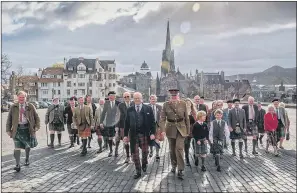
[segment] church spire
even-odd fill
[[[170,31],[169,24],[169,20],[168,18],[167,27],[166,41],[166,45],[165,50],[169,52],[171,51],[171,46]]]

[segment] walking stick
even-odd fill
[[[47,146],[49,146],[48,139],[48,134],[47,123],[46,125],[46,130],[47,142]]]

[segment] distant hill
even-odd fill
[[[267,69],[262,72],[255,73],[251,74],[239,74],[240,79],[247,79],[251,82],[254,78],[257,80],[257,84],[272,85],[276,84],[276,85],[281,83],[282,80],[284,84],[296,84],[296,67],[292,68],[285,68],[278,66],[271,66],[273,67]],[[234,75],[230,76],[226,76],[226,79],[233,81],[237,79],[237,75]]]

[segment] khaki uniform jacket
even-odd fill
[[[74,109],[73,120],[73,121],[76,125],[79,130],[84,130],[84,128],[80,128],[81,120],[81,116],[85,116],[86,119],[89,126],[92,126],[93,122],[93,115],[92,111],[90,107],[86,105],[83,106],[83,111],[84,113],[85,114],[81,115],[80,110],[80,105],[79,105]]]
[[[29,126],[29,131],[31,135],[35,133],[36,131],[40,129],[40,119],[38,115],[34,106],[35,105],[29,104],[31,103],[26,103],[25,106],[25,116],[27,119]],[[7,120],[6,127],[6,132],[11,132],[12,134],[12,138],[14,138],[16,133],[19,121],[19,103],[14,103],[10,108],[10,109]]]
[[[161,114],[161,118],[159,124],[160,128],[162,132],[166,132],[167,137],[170,138],[176,138],[177,131],[175,130],[178,130],[183,137],[185,137],[189,136],[190,132],[190,125],[189,116],[187,111],[186,102],[179,100],[176,104],[176,105],[169,101],[165,102],[162,109]],[[181,118],[184,120],[180,122],[170,122],[166,120],[172,120],[179,119]]]

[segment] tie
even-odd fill
[[[113,108],[113,102],[111,100],[111,108]]]
[[[277,117],[279,120],[279,108],[277,108]]]
[[[23,115],[24,111],[23,104],[21,105],[20,114],[20,122],[24,121],[21,119],[23,119]]]
[[[220,127],[221,125],[220,124],[220,120],[217,121],[217,122]]]
[[[199,103],[197,106],[197,110],[199,111]]]
[[[155,121],[157,121],[156,112],[155,105],[153,105],[153,111],[155,119]]]
[[[139,105],[137,105],[137,113],[139,113]]]

